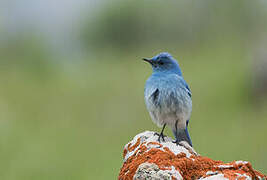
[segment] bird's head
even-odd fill
[[[179,75],[182,75],[178,62],[168,53],[166,52],[164,52],[157,55],[150,59],[148,58],[143,58],[143,60],[151,64],[154,73],[155,72],[162,72],[171,73],[175,73]]]

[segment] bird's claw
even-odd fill
[[[160,133],[160,134],[156,132],[155,131],[154,136],[157,135],[158,137],[158,141],[160,142],[161,141],[160,139],[161,137],[164,143],[165,141],[164,137],[165,139],[166,136],[162,133]]]
[[[171,141],[177,145],[179,145],[179,141],[177,140],[173,141]]]
[[[180,141],[176,140],[171,142],[175,143],[177,145],[182,146],[186,149],[192,154],[196,156],[199,156],[199,154],[193,149],[194,148],[190,146],[188,142],[184,141]]]

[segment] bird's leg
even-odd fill
[[[163,126],[163,127],[160,134],[156,133],[153,134],[159,136],[158,139],[159,143],[160,142],[160,138],[164,139],[163,140],[163,142],[165,142],[164,135],[163,133],[166,125],[166,122]]]
[[[176,145],[184,146],[187,150],[188,148],[188,146],[190,146],[192,150],[192,143],[188,132],[187,127],[184,129],[178,129],[177,124],[177,120],[175,124],[176,125],[175,130],[175,141],[172,143],[176,143]]]
[[[172,142],[177,144],[175,145],[178,145],[180,141],[178,140],[177,131],[177,126],[178,120],[176,120],[175,125],[175,141]]]

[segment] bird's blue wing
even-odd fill
[[[186,83],[186,89],[188,90],[188,94],[191,98],[192,96],[192,94],[190,89],[188,85]]]
[[[182,79],[181,82],[185,87],[187,92],[190,97],[192,97],[192,94],[190,89],[188,85],[185,81],[186,80]]]
[[[186,92],[191,99],[192,95],[192,94],[190,89],[188,85],[184,79],[183,78],[183,77],[176,74],[172,74],[168,76],[168,79],[167,84],[172,86],[176,86],[183,89],[185,92],[186,90]]]

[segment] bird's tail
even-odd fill
[[[176,132],[174,132],[175,136],[177,142],[184,141],[188,142],[191,147],[192,147],[192,143],[187,127],[184,129],[180,129]]]

